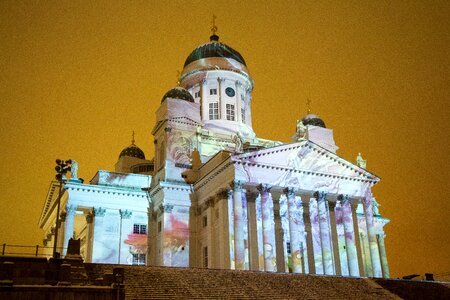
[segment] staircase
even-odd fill
[[[120,266],[125,268],[125,291],[126,299],[401,299],[395,295],[384,289],[373,280],[365,278],[350,278],[327,276],[275,273],[248,271],[224,270],[189,268],[149,267],[127,266]],[[118,265],[91,265],[87,267],[89,277],[95,277],[102,272],[109,272]]]

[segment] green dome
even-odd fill
[[[240,53],[228,46],[222,43],[218,42],[219,37],[216,34],[210,37],[211,41],[196,48],[188,57],[185,62],[184,67],[195,61],[206,58],[217,57],[229,58],[233,59],[246,66],[245,60]]]
[[[133,143],[133,144],[126,148],[122,150],[119,156],[119,159],[124,156],[133,157],[141,159],[145,159],[145,155],[143,151]]]
[[[178,86],[168,91],[163,97],[161,101],[161,104],[166,98],[170,98],[184,100],[190,102],[195,102],[194,99],[190,93],[185,89],[181,87]]]
[[[324,121],[318,116],[314,114],[307,114],[302,120],[302,122],[305,126],[310,125],[326,128]]]

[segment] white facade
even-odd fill
[[[390,277],[384,242],[384,225],[390,221],[381,217],[371,189],[380,179],[365,169],[338,156],[332,130],[326,128],[322,120],[314,115],[308,115],[299,122],[291,144],[257,138],[252,128],[251,99],[253,83],[243,59],[238,52],[219,42],[214,34],[211,41],[195,49],[187,59],[180,80],[180,85],[166,93],[156,114],[156,123],[153,130],[155,149],[154,160],[146,160],[142,151],[133,144],[123,150],[116,165],[116,172],[99,171],[90,184],[84,184],[75,178],[65,184],[62,201],[63,223],[60,241],[63,246],[71,236],[82,238],[82,254],[86,261],[95,262],[191,267],[198,267],[353,276]],[[56,213],[56,185],[52,183],[39,225],[46,231],[45,242],[52,242]]]

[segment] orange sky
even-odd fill
[[[154,114],[164,93],[176,84],[176,71],[181,70],[185,59],[194,48],[209,40],[212,13],[216,14],[220,39],[243,54],[255,83],[252,104],[254,130],[259,137],[287,142],[294,133],[296,121],[304,115],[306,98],[312,99],[312,111],[323,118],[328,128],[333,127],[339,155],[353,162],[358,152],[368,159],[368,169],[383,179],[374,189],[382,215],[392,220],[386,227],[386,245],[392,276],[429,272],[438,273],[450,271],[448,252],[450,244],[450,189],[448,184],[450,115],[450,4],[446,1],[408,1],[343,1],[322,2],[315,1],[173,1],[0,1],[0,129],[0,212],[0,243],[33,245],[42,243],[42,233],[36,226],[50,181],[54,175],[54,160],[74,158],[79,162],[79,175],[88,182],[98,169],[112,170],[121,150],[130,144],[132,130],[136,130],[136,142],[150,159],[153,155],[153,140],[151,130],[155,122]]]

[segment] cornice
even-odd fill
[[[136,189],[131,189],[115,187],[103,185],[99,185],[79,184],[68,183],[65,187],[66,190],[71,191],[77,191],[94,193],[101,194],[123,195],[132,197],[147,198],[147,195],[145,191]]]

